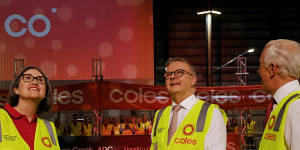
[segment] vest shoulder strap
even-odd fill
[[[2,133],[1,120],[0,121],[0,142],[2,142]],[[1,113],[6,112],[4,109],[0,108],[0,113]],[[1,115],[2,114],[0,114],[0,115]],[[1,118],[0,117],[0,119],[1,119]]]
[[[158,112],[155,123],[154,132],[153,138],[155,135],[156,137],[156,132],[159,121],[162,115],[162,114],[167,107],[164,108]]]
[[[283,117],[283,115],[285,111],[287,104],[295,98],[297,98],[300,94],[298,93],[296,93],[289,97],[280,110],[277,118],[275,123],[273,131],[279,132],[280,124],[281,126],[281,121]]]
[[[55,146],[56,145],[56,141],[52,127],[49,121],[48,120],[42,119],[44,122],[46,126],[52,142]]]
[[[2,142],[2,136],[1,123],[1,119],[0,121],[0,142]]]
[[[197,120],[196,131],[197,132],[203,132],[204,127],[205,123],[208,110],[211,104],[206,102],[205,102],[202,107],[199,115]]]

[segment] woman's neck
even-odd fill
[[[29,121],[32,121],[34,116],[37,112],[39,104],[31,100],[24,100],[20,98],[18,103],[14,108],[20,113],[25,115]]]

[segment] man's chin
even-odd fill
[[[178,93],[181,91],[179,88],[170,88],[172,89],[168,89],[169,94],[172,94],[170,95]]]

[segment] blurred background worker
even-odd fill
[[[105,117],[103,121],[103,124],[101,126],[101,136],[107,136],[111,135],[112,127],[113,126],[110,119],[111,118]]]
[[[56,119],[55,117],[54,125],[55,123],[56,131],[58,136],[65,136],[66,134],[66,129],[62,123],[61,125],[60,119],[58,116]]]
[[[82,127],[83,131],[82,132],[82,136],[92,136],[92,120],[87,116],[85,116],[84,118],[83,129]]]
[[[82,122],[78,121],[79,115],[80,114],[75,113],[74,115],[73,113],[73,118],[69,125],[69,130],[70,136],[81,136],[82,134]]]
[[[150,129],[151,123],[147,118],[147,115],[145,114],[142,115],[142,120],[141,125],[144,130],[145,134],[148,134],[149,132],[149,130],[151,134],[151,129]]]
[[[255,129],[257,128],[256,123],[252,118],[252,115],[250,114],[249,113],[247,117],[246,130],[247,134],[246,135],[246,141],[248,149],[249,150],[255,149],[255,144],[254,139]]]
[[[113,118],[112,122],[112,126],[111,135],[120,135],[120,125],[116,118]]]
[[[138,135],[144,135],[145,134],[145,130],[143,126],[142,127],[141,117],[137,117],[136,123],[134,125],[135,134]]]
[[[133,135],[134,133],[133,125],[130,120],[128,116],[125,116],[124,119],[120,125],[120,133],[123,135]]]

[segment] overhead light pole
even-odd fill
[[[207,86],[212,86],[212,57],[211,53],[212,53],[211,47],[212,35],[212,14],[220,15],[221,13],[221,12],[214,10],[207,10],[209,11],[205,11],[197,12],[197,15],[206,15],[206,34],[207,50]]]

